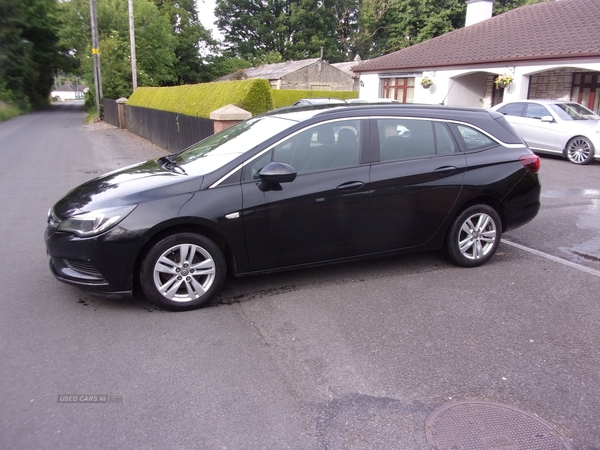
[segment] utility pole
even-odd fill
[[[129,0],[129,21],[130,41],[131,61],[132,75],[132,79],[133,91],[137,90],[137,73],[136,60],[135,37],[134,23],[133,6],[133,0]]]
[[[96,106],[99,116],[102,116],[101,104],[102,94],[102,86],[100,65],[99,46],[99,42],[97,24],[96,0],[90,0],[90,13],[92,37],[92,50],[94,69],[94,75]]]

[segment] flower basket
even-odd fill
[[[434,84],[432,79],[431,79],[428,77],[423,77],[420,83],[421,85],[424,89],[428,89]]]
[[[506,88],[512,83],[513,79],[512,75],[506,74],[502,74],[504,75],[498,75],[494,81],[497,90],[498,89],[502,89]]]

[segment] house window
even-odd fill
[[[319,91],[330,91],[330,86],[328,85],[310,84],[310,90]]]
[[[413,103],[414,96],[415,78],[411,77],[412,78],[386,78],[382,79],[382,97],[385,98],[395,99],[402,103]]]
[[[597,113],[600,112],[600,73],[596,72],[585,72],[581,73],[574,73],[571,95],[571,100],[581,104],[587,107]]]

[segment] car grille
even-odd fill
[[[75,271],[85,276],[93,278],[99,280],[104,280],[104,278],[100,272],[90,263],[88,262],[67,259],[63,259],[66,266]]]

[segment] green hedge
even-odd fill
[[[291,105],[297,101],[304,98],[336,98],[344,100],[358,98],[358,92],[354,91],[321,91],[299,90],[272,90],[273,106],[277,108]]]
[[[337,98],[345,100],[358,97],[358,92],[352,91],[321,91],[299,90],[272,90],[267,79],[252,79],[251,80],[218,82],[170,87],[141,87],[136,90],[127,101],[128,105],[179,113],[195,117],[209,118],[210,113],[228,104],[232,104],[250,112],[255,116],[276,108],[292,105],[296,101],[303,98]]]
[[[179,113],[196,117],[209,118],[210,113],[228,104],[232,104],[250,112],[255,116],[273,109],[273,104],[269,82],[264,79],[254,79],[250,80],[218,82],[170,87],[141,87],[136,90],[127,101],[127,105],[154,109]]]

